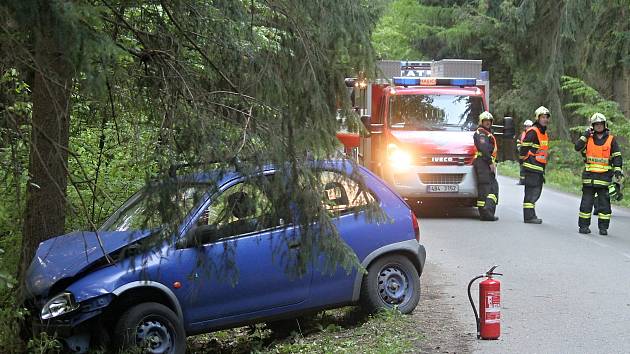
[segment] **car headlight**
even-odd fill
[[[73,296],[70,292],[65,292],[57,295],[47,302],[44,306],[41,311],[41,319],[44,320],[51,319],[76,310],[79,306],[75,301]]]
[[[399,172],[404,171],[410,168],[412,163],[412,157],[408,152],[403,150],[399,148],[394,144],[388,144],[388,159],[391,166],[394,170]]]

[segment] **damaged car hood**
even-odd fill
[[[98,232],[78,231],[46,240],[40,244],[26,274],[26,288],[31,296],[46,296],[51,287],[60,280],[74,276],[108,255],[121,249],[126,246],[153,234],[154,230],[145,230],[141,231],[128,231]]]

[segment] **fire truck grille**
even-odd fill
[[[475,155],[420,155],[415,157],[415,164],[420,165],[467,165],[472,164]]]
[[[464,174],[452,174],[430,173],[421,173],[419,175],[420,179],[423,184],[457,184],[461,183],[464,177]]]

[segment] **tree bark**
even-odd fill
[[[25,272],[40,242],[64,232],[66,207],[67,167],[68,158],[70,97],[72,84],[73,68],[61,41],[69,41],[66,35],[62,35],[60,21],[54,18],[48,2],[43,1],[38,24],[34,26],[34,53],[35,75],[32,90],[32,111],[31,138],[29,162],[29,179],[26,192],[26,204],[23,227],[22,249],[19,272],[19,279],[23,284]]]

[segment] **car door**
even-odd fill
[[[187,323],[197,323],[300,303],[306,299],[309,293],[312,271],[308,269],[305,274],[294,274],[295,265],[299,260],[299,231],[290,221],[290,216],[279,215],[278,208],[272,204],[272,199],[260,187],[246,181],[240,181],[226,189],[204,207],[195,224],[213,224],[218,226],[219,240],[177,250],[180,267],[179,272],[188,272],[188,289],[183,297],[179,296],[186,309]],[[250,198],[245,205],[243,203],[246,198]]]
[[[386,231],[387,227],[385,223],[373,223],[369,216],[370,207],[374,207],[378,202],[373,194],[366,188],[361,188],[358,181],[337,171],[328,170],[320,172],[320,182],[323,189],[323,199],[324,207],[333,218],[333,222],[341,238],[357,256],[360,261],[373,250],[387,243]],[[356,269],[349,273],[340,265],[337,265],[333,272],[327,271],[325,255],[321,255],[317,263],[313,277],[312,292],[312,298],[319,299],[322,303],[327,302],[335,303],[349,301],[352,295],[354,281],[356,274]]]

